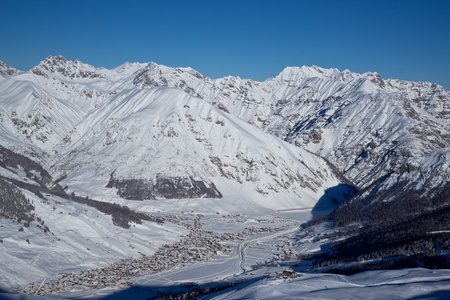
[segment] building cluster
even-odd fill
[[[273,260],[277,261],[280,260],[289,260],[292,258],[297,258],[299,254],[293,249],[288,245],[284,244],[286,245],[280,245],[277,247],[277,251],[275,252],[273,256]]]

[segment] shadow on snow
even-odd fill
[[[133,286],[113,294],[108,295],[99,299],[108,300],[131,299],[141,300],[154,299],[196,299],[200,298],[204,299],[208,299],[208,295],[216,296],[223,292],[229,292],[231,288],[233,291],[240,290],[258,281],[269,277],[267,276],[256,277],[242,281],[224,281],[207,283],[203,284],[189,283],[184,284],[184,283],[167,286],[140,286],[142,285]]]
[[[312,210],[312,220],[316,220],[321,218],[329,214],[342,203],[348,200],[358,192],[356,188],[350,185],[341,183],[336,186],[329,188],[325,191],[325,194],[321,197]]]

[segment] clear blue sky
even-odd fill
[[[282,1],[247,1],[243,0],[231,1],[172,1],[168,0],[148,1],[77,0],[45,1],[0,0],[0,59],[11,66],[23,70],[28,70],[50,55],[61,55],[71,60],[77,59],[98,67],[112,68],[127,61],[154,62],[174,67],[190,66],[205,75],[214,78],[233,75],[260,81],[275,76],[286,66],[316,65],[326,68],[348,69],[357,73],[377,72],[384,78],[397,78],[407,80],[437,82],[450,91],[450,1],[364,1]]]

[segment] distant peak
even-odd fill
[[[147,62],[149,63],[144,63],[143,66],[139,72],[139,73],[143,73],[145,72],[150,74],[154,73],[157,74],[161,74],[162,72],[162,68],[169,68],[171,67],[166,67],[158,64],[154,62]]]
[[[285,68],[277,77],[283,80],[298,80],[303,78],[314,77],[328,78],[340,73],[339,69],[334,68],[330,69],[325,69],[314,65],[310,66],[305,65],[301,67],[290,66]]]
[[[22,73],[22,72],[16,69],[11,67],[2,61],[0,61],[0,75],[13,75],[17,74]]]
[[[142,64],[138,62],[134,62],[132,63],[128,61],[120,65],[113,69],[124,69],[134,66],[138,65],[142,65]]]
[[[126,62],[114,68],[113,71],[119,74],[125,75],[127,74],[131,74],[136,72],[139,70],[144,68],[146,64],[145,63],[133,62],[134,63],[128,62]]]
[[[60,55],[54,56],[50,55],[44,61],[40,62],[46,64],[51,64],[55,65],[56,64],[67,63],[68,61],[67,59]]]
[[[160,66],[156,63],[152,61],[147,63],[147,67],[154,67],[155,68]]]
[[[99,73],[97,69],[91,65],[85,64],[78,60],[72,61],[68,60],[61,55],[53,56],[50,55],[44,60],[40,62],[38,66],[35,67],[31,70],[34,74],[48,78],[50,77],[54,77],[54,74],[58,74],[67,78],[73,79],[76,78],[100,78],[104,76]]]
[[[52,58],[58,60],[66,61],[68,60],[61,55],[51,56],[50,54],[49,58]]]

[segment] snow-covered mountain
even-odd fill
[[[13,75],[21,73],[22,72],[9,66],[5,63],[2,61],[0,61],[0,74],[4,76],[11,75]]]
[[[84,185],[76,177],[89,181],[98,180],[95,196],[106,188],[115,188],[123,198],[186,197],[223,197],[222,191],[232,182],[251,187],[242,192],[257,191],[254,197],[264,196],[264,206],[277,207],[277,200],[270,204],[267,197],[285,191],[291,196],[284,197],[286,206],[312,205],[323,192],[339,182],[321,159],[302,150],[321,156],[333,165],[332,169],[361,189],[369,188],[381,180],[416,169],[418,163],[450,146],[450,94],[440,86],[431,83],[384,80],[376,73],[357,74],[348,70],[324,69],[316,66],[288,67],[277,76],[260,82],[230,76],[217,79],[207,78],[191,68],[173,68],[151,63],[127,63],[110,70],[68,60],[60,56],[50,56],[28,72],[3,72],[0,80],[1,126],[3,145],[20,153],[37,155],[55,177],[67,177],[62,183],[75,192]],[[177,185],[186,192],[170,195],[161,190],[152,194],[149,190],[163,189],[164,184],[173,191]],[[429,176],[437,184],[445,184],[449,172],[443,171],[442,176]],[[130,195],[129,189],[139,187],[139,195]],[[284,140],[298,147],[294,148],[278,140]],[[13,70],[3,63],[2,70]]]
[[[41,157],[41,161],[51,172],[55,178],[65,177],[59,184],[68,186],[68,190],[88,195],[111,197],[110,188],[116,190],[118,195],[125,199],[137,200],[162,198],[221,198],[227,195],[227,190],[240,190],[240,198],[252,200],[265,207],[275,208],[292,207],[312,207],[324,194],[327,189],[337,186],[341,181],[325,160],[298,147],[292,146],[250,124],[236,116],[226,112],[220,103],[204,100],[213,97],[214,86],[207,91],[208,84],[219,85],[190,68],[179,68],[175,69],[154,64],[125,64],[112,70],[100,69],[58,56],[47,58],[30,71],[11,77],[4,77],[0,82],[2,108],[4,145],[25,154],[32,149]],[[342,194],[336,198],[343,201]]]
[[[417,176],[441,186],[448,182],[449,173],[444,166],[449,163],[446,157],[438,154],[450,147],[450,93],[437,84],[422,82],[411,82],[392,79],[383,80],[378,73],[357,74],[348,70],[324,69],[316,66],[308,67],[288,67],[274,78],[270,78],[263,82],[258,82],[231,76],[214,80],[200,75],[191,69],[170,68],[152,63],[138,73],[133,82],[137,87],[158,86],[168,86],[180,89],[191,95],[204,99],[223,111],[235,116],[277,137],[325,158],[341,173],[360,189],[369,189],[381,181],[390,178],[380,189],[391,189],[395,181],[403,181],[416,182]],[[438,174],[434,172],[422,172],[418,165],[425,164],[436,156],[443,157],[438,163],[443,171]],[[419,185],[411,184],[409,189],[419,188]],[[413,174],[407,175],[414,170],[419,170]]]
[[[343,226],[355,223],[371,225],[365,213],[383,206],[393,208],[391,214],[399,212],[415,198],[409,216],[420,217],[420,212],[447,209],[450,177],[450,93],[437,84],[383,79],[376,73],[357,74],[348,70],[324,69],[316,66],[288,67],[277,76],[261,82],[230,76],[213,80],[190,68],[173,68],[152,63],[127,63],[110,70],[55,56],[50,56],[29,71],[23,73],[0,62],[0,182],[4,195],[10,194],[9,203],[24,210],[22,215],[3,207],[0,213],[8,220],[1,232],[20,232],[2,238],[12,243],[0,244],[7,255],[3,262],[12,262],[21,266],[32,265],[32,274],[41,276],[54,275],[58,268],[41,269],[46,261],[42,256],[42,249],[52,244],[52,256],[62,249],[66,253],[74,253],[81,246],[83,254],[75,257],[61,268],[80,263],[86,256],[86,266],[99,266],[115,258],[140,255],[139,251],[153,252],[165,242],[173,242],[179,238],[176,225],[164,227],[162,237],[153,222],[138,223],[121,237],[122,229],[143,216],[137,215],[123,221],[116,210],[128,215],[130,209],[146,213],[157,211],[178,212],[195,207],[198,212],[221,213],[302,209],[337,204],[346,200],[358,190],[359,194],[334,213],[335,222]],[[147,249],[143,235],[153,229],[157,242]],[[67,217],[69,230],[65,228],[49,207]],[[26,249],[38,258],[31,258],[24,252],[15,257],[15,247]],[[105,239],[117,235],[113,251],[106,250],[111,244]],[[133,248],[122,244],[127,237],[132,237]],[[10,263],[3,275],[14,272],[14,266]],[[21,274],[17,273],[11,282],[19,282]],[[100,238],[101,243],[93,243],[90,236]]]
[[[141,72],[134,82],[138,86],[168,86],[177,87],[195,96],[205,99],[223,110],[276,136],[324,157],[337,166],[340,171],[362,188],[366,187],[392,170],[396,170],[407,164],[408,158],[422,156],[436,150],[450,146],[449,124],[450,120],[450,94],[441,87],[433,83],[411,82],[396,80],[384,80],[376,73],[355,74],[347,70],[341,72],[336,69],[323,69],[315,66],[309,67],[288,67],[276,77],[260,82],[231,77],[214,80],[193,74],[191,70],[174,69],[152,64]],[[151,82],[147,78],[155,78],[156,73],[158,79]]]

